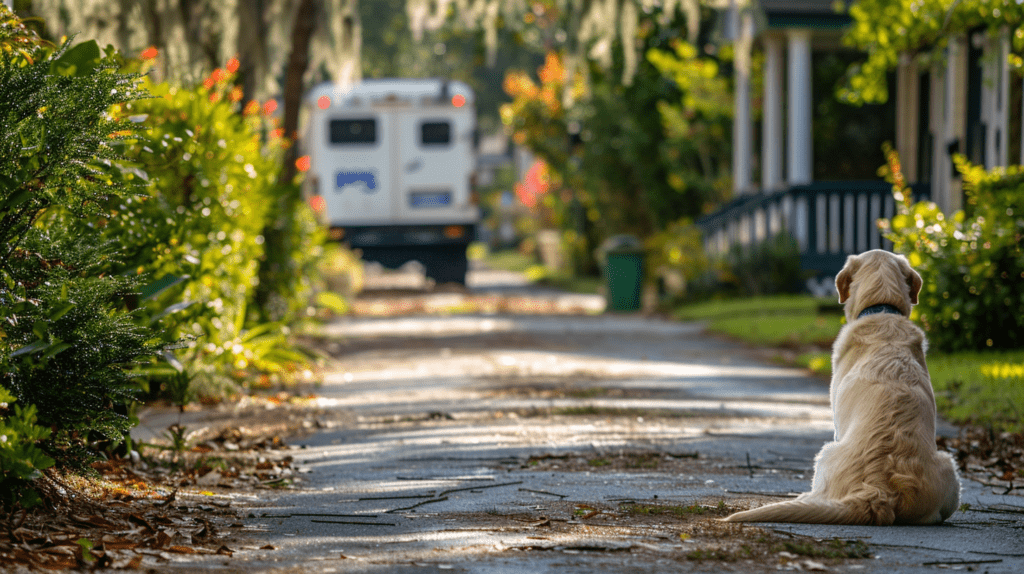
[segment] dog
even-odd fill
[[[835,428],[834,442],[826,443],[816,456],[811,491],[791,500],[729,515],[726,522],[788,522],[830,524],[884,525],[900,524],[917,525],[940,524],[959,507],[960,485],[953,457],[937,450],[935,439],[936,411],[934,396],[925,360],[926,344],[925,334],[908,319],[912,305],[917,304],[923,279],[912,269],[906,257],[881,250],[874,250],[849,256],[835,283],[847,322],[841,330],[833,346],[830,398]]]

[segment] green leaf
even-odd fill
[[[82,560],[89,563],[95,562],[96,558],[91,551],[95,545],[91,541],[85,538],[81,538],[76,541],[76,543],[80,548],[82,552]]]
[[[156,296],[164,290],[187,280],[189,275],[179,276],[168,274],[155,281],[144,286],[139,289],[139,295],[142,300],[148,300]]]
[[[167,316],[185,309],[195,304],[197,301],[184,301],[169,306],[157,314],[150,319],[150,324],[152,324]]]
[[[85,76],[91,74],[97,66],[101,58],[101,53],[96,41],[90,40],[71,47],[51,64],[51,73],[67,76]]]
[[[21,347],[10,353],[11,358],[35,352],[41,350],[45,349],[50,345],[45,341],[41,340],[37,340],[29,344]]]
[[[75,303],[67,303],[56,308],[50,313],[49,317],[51,321],[55,321],[59,319],[76,307]],[[62,297],[66,297],[66,284],[65,287],[65,291]]]
[[[344,298],[337,294],[332,292],[323,291],[317,294],[316,299],[318,305],[331,311],[337,314],[345,314],[349,311],[349,306]]]

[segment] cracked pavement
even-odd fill
[[[962,476],[962,502],[971,505],[939,527],[871,527],[803,525],[725,525],[715,520],[724,514],[809,490],[813,456],[832,433],[827,381],[766,361],[752,350],[705,335],[701,326],[634,315],[481,314],[452,316],[407,315],[337,319],[319,334],[334,360],[321,389],[315,432],[291,441],[294,464],[305,472],[294,490],[260,492],[260,499],[234,502],[251,540],[228,561],[218,557],[179,556],[160,569],[283,572],[700,572],[789,570],[931,572],[941,568],[996,573],[1024,572],[1024,500]],[[531,296],[496,280],[492,286],[471,283],[468,295]],[[584,310],[595,302],[574,295],[572,305]],[[940,424],[940,432],[955,436],[956,428]]]

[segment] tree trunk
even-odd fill
[[[255,303],[263,320],[279,320],[287,310],[280,307],[284,300],[276,291],[285,286],[290,275],[290,255],[295,246],[291,245],[293,217],[301,198],[299,188],[295,185],[297,150],[296,144],[299,114],[303,92],[303,78],[308,67],[310,42],[317,23],[317,0],[300,0],[292,33],[292,46],[286,69],[283,96],[283,125],[285,136],[292,141],[286,151],[277,187],[278,195],[275,208],[270,214],[264,226],[265,253],[259,269],[259,283],[255,295]]]

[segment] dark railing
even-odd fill
[[[706,250],[711,254],[725,253],[735,245],[746,246],[754,245],[780,233],[786,233],[795,238],[800,250],[801,267],[813,277],[808,283],[808,289],[821,295],[831,290],[833,277],[842,267],[848,255],[872,249],[891,249],[891,243],[882,236],[875,223],[881,218],[890,218],[896,213],[891,184],[879,181],[829,181],[796,186],[772,193],[762,193],[740,196],[713,213],[695,222],[703,233]],[[930,190],[926,183],[911,187],[915,200],[929,199]]]

